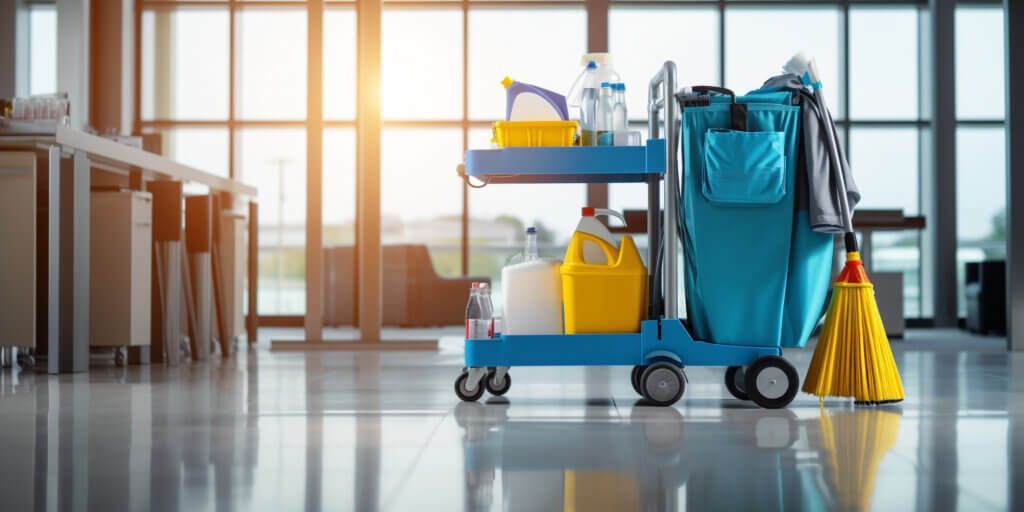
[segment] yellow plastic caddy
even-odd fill
[[[578,121],[498,121],[493,124],[494,140],[499,147],[530,147],[573,146],[578,125]]]
[[[577,231],[572,237],[560,270],[562,281],[565,329],[566,334],[597,333],[639,333],[641,320],[645,317],[647,305],[647,271],[631,236],[623,236],[618,249],[602,239],[588,233]],[[605,254],[608,264],[589,264],[584,261],[583,246],[585,241],[597,244]]]

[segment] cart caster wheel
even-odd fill
[[[798,390],[799,380],[796,370],[789,362],[779,356],[764,356],[754,361],[747,369],[745,373],[745,388],[751,399],[758,405],[767,409],[777,409],[787,406],[794,398]]]
[[[670,406],[679,400],[683,394],[685,387],[685,380],[679,367],[672,363],[658,362],[649,366],[644,369],[640,379],[641,388],[644,398],[656,405],[663,406]]]
[[[641,386],[641,378],[644,371],[646,367],[641,365],[637,365],[632,368],[630,378],[632,387],[635,392],[639,395],[643,396],[643,392]]]
[[[734,397],[740,400],[750,400],[750,397],[745,388],[745,373],[743,367],[739,366],[729,366],[725,373],[725,385],[730,394]]]
[[[36,362],[34,356],[30,354],[18,354],[17,359],[17,364],[21,369],[25,370],[29,370],[35,368]]]
[[[114,362],[117,367],[125,367],[126,358],[123,349],[119,348],[114,348]]]
[[[500,384],[495,381],[497,370],[490,367],[484,381],[486,389],[491,395],[497,396],[501,396],[508,392],[511,386],[511,379],[510,374],[506,371],[501,383]]]
[[[472,402],[476,401],[483,395],[485,386],[483,382],[478,382],[474,390],[470,391],[467,386],[469,377],[469,372],[461,373],[457,378],[454,385],[456,394],[462,401]]]

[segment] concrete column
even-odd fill
[[[306,255],[306,290],[305,337],[307,343],[322,341],[323,295],[322,201],[323,193],[322,185],[323,93],[323,60],[322,56],[323,40],[323,0],[312,0],[308,6],[308,65],[307,94],[307,139]]]
[[[931,175],[925,179],[931,187],[925,187],[930,193],[922,194],[927,204],[925,211],[930,229],[926,231],[927,240],[923,246],[932,251],[931,273],[922,277],[931,280],[933,292],[934,322],[937,327],[952,327],[957,325],[958,313],[958,293],[956,275],[957,268],[956,155],[955,80],[955,0],[931,0],[930,48],[932,52],[930,77],[932,126],[931,135]]]
[[[609,48],[608,36],[609,28],[608,24],[610,0],[590,0],[586,2],[587,18],[587,48],[589,52],[607,52]],[[587,184],[587,191],[586,198],[588,207],[607,208],[609,200],[609,185],[604,183]]]
[[[134,117],[134,64],[135,60],[134,15],[134,0],[108,0],[92,3],[90,14],[90,73],[91,77],[90,122],[100,133],[112,132],[124,135],[131,134]]]
[[[1006,240],[1007,264],[1007,341],[1009,350],[1019,351],[1024,350],[1024,104],[1019,99],[1020,93],[1024,92],[1024,6],[1018,1],[1004,0],[1006,44],[1006,155],[1006,181],[1007,235]]]
[[[0,97],[9,98],[16,96],[27,95],[29,74],[28,63],[29,46],[28,42],[29,30],[29,21],[28,10],[21,0],[7,0],[0,3]]]
[[[382,317],[382,263],[380,211],[381,201],[381,173],[380,150],[381,127],[380,116],[381,38],[381,0],[358,0],[357,40],[360,56],[357,63],[357,186],[356,243],[358,278],[358,299],[360,336],[361,342],[374,343],[380,341]]]

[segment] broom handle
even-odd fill
[[[840,158],[838,152],[837,142],[833,127],[833,121],[822,90],[818,87],[814,93],[819,106],[822,111],[822,119],[826,135],[826,139],[829,150],[830,161],[835,181],[839,189],[838,195],[844,232],[844,240],[847,252],[858,252],[857,242],[852,223],[852,213],[850,209],[846,185]]]

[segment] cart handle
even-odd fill
[[[662,283],[664,293],[665,313],[666,318],[678,318],[678,253],[679,249],[678,230],[680,190],[677,153],[679,140],[678,106],[674,99],[677,72],[675,63],[667,60],[650,81],[648,106],[649,112],[649,133],[651,139],[659,138],[660,131],[659,120],[661,120],[660,111],[664,110],[663,124],[666,143],[665,188],[665,211],[663,217],[664,227],[662,235],[664,242],[664,279]],[[654,287],[660,283],[653,283]]]
[[[735,102],[736,94],[730,89],[722,87],[714,86],[702,85],[692,86],[691,90],[696,93],[701,93],[705,94],[712,93],[717,93],[731,97],[733,102]]]

